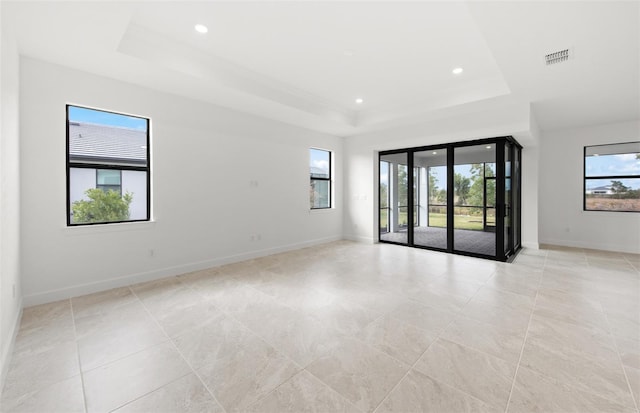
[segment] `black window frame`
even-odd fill
[[[328,173],[328,177],[326,178],[313,177],[311,173],[309,173],[310,177],[310,187],[312,190],[314,181],[324,181],[328,183],[328,206],[324,207],[315,207],[312,205],[310,205],[310,210],[316,210],[331,209],[333,205],[332,186],[332,176],[333,156],[333,152],[330,150],[313,147],[309,148],[309,158],[311,155],[311,150],[326,152],[328,153],[329,162]]]
[[[632,210],[596,209],[587,209],[587,180],[611,180],[609,181],[625,179],[640,179],[640,174],[634,175],[617,175],[595,176],[587,176],[587,152],[588,148],[612,146],[631,144],[640,144],[640,141],[630,141],[628,142],[622,142],[605,144],[589,145],[583,147],[583,189],[582,193],[583,201],[583,211],[588,212],[605,212],[640,213],[640,211]],[[621,152],[620,155],[633,153],[631,152]],[[618,153],[607,154],[610,155],[614,155]]]
[[[66,219],[67,227],[74,227],[98,225],[116,224],[140,222],[147,222],[151,220],[151,145],[150,140],[151,122],[150,118],[109,110],[100,109],[93,107],[74,104],[65,104],[65,111],[66,139],[65,147],[66,165]],[[79,162],[70,160],[70,126],[69,111],[70,107],[90,110],[141,119],[146,122],[146,164],[141,166],[98,163],[85,161]],[[122,187],[122,170],[146,172],[146,218],[130,220],[80,223],[76,223],[72,222],[71,193],[71,168],[75,168],[96,169],[96,185],[97,183],[98,169],[107,170],[119,170],[121,175],[120,183]]]

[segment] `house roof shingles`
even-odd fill
[[[147,158],[147,132],[142,130],[80,122],[69,122],[69,155],[71,161],[128,164],[137,165],[146,164]]]

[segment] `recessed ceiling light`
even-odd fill
[[[452,70],[452,73],[457,75],[462,73],[463,72],[463,68],[459,67],[457,67]]]
[[[432,154],[435,155],[437,154],[437,151],[433,151]]]
[[[361,104],[365,101],[361,98],[356,98],[355,101],[356,104]]]
[[[599,156],[599,154],[593,154],[593,156]]]
[[[486,149],[491,149],[491,147],[489,144],[487,147],[486,145]]]
[[[200,33],[204,34],[208,32],[208,28],[205,25],[201,24],[196,24],[194,27],[195,30]]]

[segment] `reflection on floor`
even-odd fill
[[[640,393],[640,255],[566,248],[524,249],[512,264],[385,244],[368,245],[342,241],[316,246],[24,309],[0,404],[1,412],[286,412],[504,412],[637,412]]]
[[[495,233],[472,230],[454,230],[454,249],[461,251],[469,252],[491,256],[495,256]],[[414,232],[414,243],[415,245],[446,249],[447,247],[447,237],[445,228],[431,227],[415,227]],[[386,241],[403,243],[407,243],[407,232],[405,228],[399,232],[381,234],[381,240]]]

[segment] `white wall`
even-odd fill
[[[96,187],[96,169],[90,168],[71,168],[70,173],[70,185],[69,192],[70,204],[76,201],[83,200],[88,200],[85,193],[87,189]]]
[[[542,134],[540,154],[541,165],[540,184],[540,243],[628,252],[640,253],[640,213],[583,211],[583,146],[634,141],[640,140],[640,121],[600,125],[577,129],[558,130]]]
[[[20,255],[20,187],[19,152],[20,148],[18,111],[19,105],[19,60],[16,46],[6,28],[7,23],[4,16],[0,16],[2,31],[0,42],[1,57],[0,62],[0,88],[1,92],[0,103],[0,389],[4,383],[13,341],[18,325],[21,312]]]
[[[527,199],[537,197],[537,162],[533,157],[535,153],[535,137],[530,134],[529,108],[517,108],[512,111],[507,108],[501,108],[487,112],[482,112],[389,130],[348,137],[345,141],[345,197],[348,201],[345,209],[344,230],[345,238],[366,242],[375,242],[377,238],[377,175],[378,171],[377,156],[378,151],[431,145],[509,135],[514,135],[525,148],[523,152],[523,198]],[[523,205],[523,224],[522,241],[524,246],[538,248],[537,204]],[[535,222],[535,225],[526,225],[525,221]],[[530,178],[525,178],[524,174],[531,174]]]
[[[215,106],[22,57],[20,82],[22,203],[22,272],[25,305],[33,304],[276,252],[342,238],[342,173],[343,158],[342,139],[271,121]],[[151,117],[152,137],[152,211],[154,222],[66,228],[65,189],[65,107],[69,103]],[[309,212],[309,147],[319,147],[334,151],[336,209]],[[47,184],[43,186],[42,175],[47,174]],[[261,236],[252,242],[251,235]]]
[[[138,171],[126,171],[122,171],[122,193],[124,194],[128,192],[134,195],[129,210],[130,213],[129,218],[132,220],[145,219],[147,214],[147,201],[146,203],[147,184],[146,173]]]

